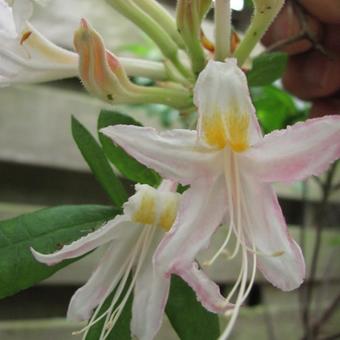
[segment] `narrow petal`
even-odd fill
[[[85,285],[76,291],[71,300],[68,308],[67,317],[71,320],[79,321],[88,320],[91,316],[92,312],[111,292],[118,283],[124,273],[119,270],[128,257],[129,253],[133,247],[139,235],[140,228],[138,225],[121,223],[115,227],[115,239],[109,244],[107,249],[98,266],[90,278]]]
[[[154,129],[141,127],[122,125],[116,125],[100,130],[131,155],[139,161],[149,167],[157,171],[164,177],[178,182],[184,184],[192,183],[197,178],[204,176],[214,176],[221,168],[220,164],[222,160],[220,152],[214,150],[207,147],[197,145],[197,135],[195,131],[185,130],[174,130],[163,132],[158,132]]]
[[[34,83],[67,78],[78,76],[78,55],[65,49],[61,48],[45,38],[42,34],[29,24],[27,23],[24,30],[17,39],[3,38],[0,39],[0,58],[1,62],[0,67],[0,87],[11,85],[11,84]]]
[[[209,278],[203,271],[198,268],[198,264],[194,261],[189,268],[185,268],[178,270],[177,274],[181,276],[191,287],[196,293],[198,299],[206,309],[212,312],[217,313],[223,313],[227,310],[233,308],[233,304],[227,302],[220,293],[219,287],[212,281]]]
[[[165,234],[162,232],[157,232],[157,236],[155,236],[147,256],[142,267],[135,284],[132,311],[131,329],[132,335],[136,336],[139,340],[146,340],[153,339],[160,329],[169,292],[170,280],[171,279],[159,274],[154,270],[152,258],[155,250],[161,238]]]
[[[303,123],[298,123],[284,130],[276,131],[265,136],[263,140],[244,154],[244,163],[242,166],[258,176],[260,180],[269,182],[278,181],[287,181],[302,180],[311,175],[319,175],[327,169],[329,165],[340,157],[340,116],[327,116],[322,118],[310,119]]]
[[[198,252],[208,246],[211,236],[222,221],[226,208],[226,202],[223,178],[216,179],[201,179],[193,183],[190,188],[183,195],[177,218],[170,232],[163,238],[155,255],[155,259],[158,270],[168,275],[174,273],[180,275],[195,291],[202,304],[212,311],[216,311],[220,312],[222,307],[227,307],[223,298],[220,294],[218,287],[205,276],[193,263]]]
[[[254,246],[259,254],[257,258],[258,267],[266,278],[269,281],[275,286],[285,291],[290,291],[300,286],[305,276],[305,265],[303,256],[300,248],[289,234],[277,197],[270,184],[266,184],[258,183],[255,179],[248,175],[243,174],[241,178],[243,186],[242,189],[243,196],[242,201],[242,226],[247,243],[250,248]]]
[[[101,227],[95,231],[75,241],[69,245],[64,246],[61,250],[51,254],[42,254],[31,248],[32,253],[35,258],[40,262],[44,263],[48,265],[53,265],[67,259],[78,257],[94,249],[99,246],[108,242],[112,240],[121,238],[124,234],[129,228],[132,223],[128,221],[125,216],[117,216],[112,220],[108,222]]]
[[[47,64],[41,61],[37,61],[30,59],[26,59],[21,56],[16,54],[9,50],[0,50],[0,58],[2,62],[0,65],[0,87],[8,86],[13,84],[36,83],[44,82],[53,80],[69,78],[77,76],[78,72],[76,63],[73,65],[69,65]]]

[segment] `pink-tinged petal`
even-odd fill
[[[242,186],[241,190],[243,195],[242,200],[242,228],[249,248],[255,247],[258,253],[257,258],[258,267],[266,278],[269,281],[275,286],[285,291],[290,291],[300,286],[305,276],[305,262],[300,248],[290,235],[275,193],[270,184],[260,183],[254,178],[248,175],[242,174],[241,178]]]
[[[115,239],[109,244],[107,249],[98,266],[86,284],[76,291],[71,300],[68,308],[67,317],[71,320],[80,321],[89,319],[94,309],[110,294],[121,278],[123,274],[120,270],[121,267],[128,257],[129,253],[133,247],[138,238],[141,226],[130,223],[128,226],[126,223],[121,223],[115,227]]]
[[[197,263],[193,262],[190,267],[186,268],[182,268],[175,273],[182,277],[195,292],[198,299],[205,308],[210,311],[216,313],[223,313],[227,310],[231,309],[235,306],[232,304],[227,302],[220,293],[219,287],[212,281],[209,278],[203,271],[199,269]]]
[[[158,248],[156,254],[157,262],[161,265],[165,272],[176,266],[179,267],[186,267],[193,262],[198,252],[208,246],[210,238],[223,219],[226,209],[226,199],[224,178],[221,176],[217,178],[201,178],[195,181],[191,186],[182,196],[177,217],[171,230],[165,235]]]
[[[128,232],[128,230],[133,223],[129,222],[125,216],[116,216],[114,219],[108,222],[98,229],[96,231],[92,232],[68,245],[64,246],[61,250],[51,254],[43,254],[38,252],[32,248],[31,249],[33,255],[37,261],[44,263],[50,266],[60,262],[66,259],[74,258],[83,255],[101,245],[113,240],[119,239],[124,237],[124,233]]]
[[[197,135],[195,131],[185,130],[174,130],[163,132],[158,132],[154,129],[134,126],[120,125],[116,125],[102,129],[101,132],[110,138],[136,159],[145,165],[157,171],[164,177],[185,184],[191,183],[196,179],[200,177],[212,176],[221,171],[223,158],[220,152],[201,145],[197,145]]]
[[[183,195],[176,220],[171,230],[166,235],[161,242],[155,254],[155,263],[158,271],[167,275],[175,273],[181,276],[194,289],[199,300],[211,311],[220,311],[224,302],[224,298],[220,295],[218,287],[205,276],[193,263],[198,252],[209,245],[210,238],[223,219],[226,208],[226,199],[223,178],[215,179],[203,178],[191,184],[191,188],[186,191]]]
[[[152,244],[136,281],[134,292],[134,296],[132,310],[131,331],[134,336],[140,340],[146,340],[153,339],[160,329],[169,292],[170,282],[170,278],[161,275],[154,270],[152,258],[155,250],[164,234],[163,232],[157,232],[152,242]]]
[[[171,180],[163,179],[158,188],[156,189],[160,191],[171,192],[176,192],[177,187],[177,183],[176,182]]]
[[[327,169],[329,165],[340,157],[340,116],[326,116],[321,118],[311,119],[303,123],[298,123],[284,130],[275,131],[265,136],[263,140],[244,153],[244,157],[242,167],[246,168],[261,180],[270,182],[275,181],[287,181],[302,180],[311,175],[319,175]]]

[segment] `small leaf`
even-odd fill
[[[129,198],[122,184],[115,174],[104,153],[100,146],[86,128],[74,117],[72,117],[72,135],[88,165],[96,178],[110,198],[115,205],[120,206]]]
[[[261,55],[254,59],[252,68],[247,74],[248,82],[249,86],[263,86],[272,84],[276,80],[282,77],[284,71],[287,63],[288,57],[286,53],[278,52],[274,52],[272,53],[266,53]]]
[[[274,130],[279,129],[285,128],[289,122],[299,113],[297,106],[295,105],[293,97],[286,92],[274,86],[271,85],[252,89],[252,94],[253,100],[260,123],[263,128],[265,133],[268,133]]]
[[[148,184],[156,187],[160,182],[161,178],[156,172],[143,165],[126,153],[123,149],[113,144],[112,140],[99,132],[99,138],[105,153],[108,158],[121,173],[127,178],[135,182]],[[102,110],[98,119],[98,130],[107,126],[121,124],[132,125],[136,125],[140,126],[141,124],[129,116],[118,113],[118,112]]]
[[[60,269],[75,261],[75,259],[66,261],[51,267],[36,261],[31,254],[30,246],[43,253],[51,253],[89,233],[101,226],[106,221],[113,218],[119,211],[110,207],[95,205],[86,205],[74,206],[73,205],[44,209],[31,213],[22,215],[18,217],[0,222],[0,298],[15,294],[21,290],[29,287],[42,280],[47,278]]]
[[[130,324],[132,313],[132,301],[133,297],[131,293],[124,307],[122,312],[113,328],[109,334],[108,339],[130,340],[131,338]],[[96,340],[100,339],[100,336],[104,326],[105,316],[102,319],[93,325],[86,335],[85,340]],[[115,293],[115,290],[107,297],[98,314],[99,318],[110,306]],[[130,277],[126,284],[119,300],[116,306],[118,306],[122,299],[125,295],[127,291],[127,288],[131,282],[131,278]]]
[[[171,282],[170,293],[166,309],[166,313],[173,327],[181,340],[216,340],[220,335],[218,315],[209,312],[205,309],[202,306],[197,300],[195,295],[191,288],[181,279],[173,274]]]

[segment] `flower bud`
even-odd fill
[[[75,49],[79,55],[79,73],[83,84],[89,92],[94,94],[102,99],[111,102],[115,100],[128,95],[127,90],[130,85],[130,82],[126,74],[117,57],[105,49],[104,43],[101,37],[88,23],[85,19],[81,19],[80,26],[78,30],[74,34],[74,43]]]
[[[74,45],[76,50],[79,55],[79,75],[84,85],[89,92],[104,100],[109,102],[120,103],[156,103],[169,105],[180,109],[189,107],[192,103],[189,92],[182,89],[173,89],[157,87],[156,86],[150,87],[138,86],[130,82],[124,68],[117,57],[113,54],[106,50],[101,36],[88,24],[86,20],[82,19],[80,27],[74,34]]]

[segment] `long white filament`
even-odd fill
[[[242,262],[240,271],[237,280],[226,299],[228,303],[238,289],[237,296],[232,314],[227,326],[218,340],[226,340],[230,335],[239,313],[240,308],[250,293],[255,278],[256,270],[256,256],[255,245],[252,241],[252,250],[247,246],[244,231],[244,227],[242,221],[249,226],[251,222],[247,210],[247,206],[243,204],[244,200],[241,183],[239,170],[236,156],[231,152],[226,151],[228,157],[225,157],[225,177],[228,195],[228,201],[230,208],[230,224],[233,228],[237,241],[234,251],[231,257],[234,257],[238,252],[241,245],[242,245]],[[248,270],[248,250],[251,250],[252,255],[252,271],[249,284],[247,288]],[[218,251],[219,255],[221,252],[221,247]],[[251,241],[254,238],[250,237]],[[236,216],[236,223],[234,221]]]
[[[146,256],[151,242],[152,242],[153,236],[156,230],[156,226],[146,225],[145,226],[141,226],[143,229],[135,245],[129,255],[120,268],[108,291],[112,291],[116,286],[116,290],[108,309],[98,317],[97,317],[102,307],[106,300],[104,299],[96,309],[89,322],[82,330],[72,333],[75,334],[84,333],[83,339],[85,339],[91,327],[105,317],[104,325],[99,340],[104,340],[107,338],[122,312],[133,289],[137,278]],[[134,266],[136,266],[133,275],[132,279],[127,289],[121,302],[116,306],[117,302],[121,297],[124,290],[130,274]]]
[[[137,278],[142,266],[143,266],[145,258],[154,234],[157,227],[150,225],[145,225],[144,227],[146,230],[144,237],[142,234],[142,243],[141,248],[137,255],[139,256],[132,280],[126,293],[121,303],[112,314],[110,318],[108,323],[107,332],[103,338],[100,338],[100,340],[104,340],[107,338],[122,312],[125,305],[133,289]],[[112,303],[110,308],[114,307],[117,301]],[[104,329],[107,327],[103,327],[103,331]],[[128,273],[127,276],[128,278]]]

